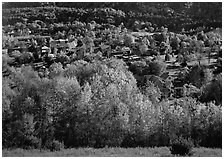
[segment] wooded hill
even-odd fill
[[[91,2],[54,2],[27,2],[23,3],[19,2],[4,2],[2,5],[3,9],[3,26],[4,25],[10,24],[10,20],[7,21],[6,19],[10,19],[7,14],[4,13],[8,13],[6,9],[32,7],[42,8],[43,7],[56,7],[55,11],[56,19],[57,20],[61,21],[60,17],[63,17],[63,21],[71,20],[73,16],[74,9],[80,9],[84,10],[84,14],[91,15],[94,10],[101,8],[112,8],[115,10],[119,10],[125,13],[125,17],[121,19],[124,23],[127,23],[127,19],[132,21],[139,20],[146,20],[150,21],[154,23],[160,27],[163,25],[167,26],[171,30],[180,30],[183,28],[187,29],[191,28],[196,28],[200,26],[210,27],[214,27],[214,28],[222,26],[222,7],[221,2],[198,2],[194,3],[190,2],[183,3],[183,2],[137,2]],[[89,20],[86,16],[82,19],[81,15],[80,20],[85,22]],[[45,10],[46,12],[50,12],[50,10]],[[72,10],[67,8],[74,8]],[[63,16],[66,12],[66,16]],[[114,16],[113,14],[109,16]]]

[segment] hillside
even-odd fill
[[[56,17],[55,22],[59,21],[64,22],[68,21],[70,17],[74,18],[75,14],[70,12],[79,8],[83,10],[85,14],[81,17],[77,17],[83,22],[87,22],[95,19],[86,17],[92,16],[91,14],[92,10],[99,8],[112,8],[116,10],[119,10],[125,13],[125,16],[118,20],[124,22],[126,26],[130,26],[132,24],[127,24],[127,19],[132,22],[136,20],[146,20],[146,19],[159,27],[164,26],[168,27],[171,31],[179,31],[183,28],[189,29],[196,28],[200,26],[211,27],[215,28],[219,27],[221,28],[222,15],[221,10],[221,3],[208,3],[210,2],[202,3],[188,3],[170,2],[172,3],[162,2],[158,3],[158,2],[149,3],[145,2],[120,2],[99,2],[101,3],[93,2],[79,2],[75,3],[65,2],[46,3],[36,2],[28,2],[24,3],[16,2],[4,2],[2,8],[3,6],[3,25],[15,23],[19,19],[18,15],[13,15],[13,13],[19,13],[22,8],[27,8],[28,10],[29,14],[35,17],[35,10],[40,10],[37,12],[42,12],[44,6],[45,14],[52,14],[52,7],[56,7],[54,10],[52,17]],[[9,14],[5,10],[9,9],[16,10],[12,8],[18,8],[17,11],[13,11]],[[10,15],[17,16],[17,18],[13,17],[7,17]],[[22,15],[23,18],[29,18],[28,16]],[[28,9],[28,8],[36,7],[36,9]],[[216,8],[215,13],[213,8]],[[109,15],[109,17],[113,16],[115,15]],[[51,7],[48,10],[47,7]],[[72,7],[74,10],[71,10]],[[200,12],[197,11],[200,10]]]
[[[220,16],[221,12],[220,3],[155,3],[132,3],[122,2],[98,3],[94,2],[86,3],[81,2],[77,3],[60,2],[52,3],[13,3],[3,3],[2,52],[2,139],[3,155],[22,156],[47,156],[51,155],[68,156],[83,156],[87,155],[100,156],[205,156],[220,156],[222,145],[222,34]],[[216,7],[215,13],[213,7]]]

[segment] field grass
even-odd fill
[[[100,149],[88,148],[80,148],[76,149],[74,148],[70,149],[66,149],[59,151],[52,152],[45,150],[30,150],[18,149],[8,150],[4,149],[2,152],[2,156],[5,157],[170,157],[174,156],[170,153],[170,151],[168,147],[158,147],[154,148],[104,148]],[[222,149],[201,148],[194,148],[191,153],[191,157],[221,157],[222,155]]]

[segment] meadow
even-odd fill
[[[52,151],[46,150],[36,150],[38,149],[31,150],[17,149],[7,150],[3,150],[2,155],[4,157],[171,157],[175,156],[171,154],[169,148],[167,147],[156,147],[154,148],[103,148],[99,149],[89,148],[80,148],[64,149],[60,151],[50,152]],[[200,148],[194,148],[188,157],[222,157],[222,149],[215,148],[217,149],[207,148],[202,147]]]

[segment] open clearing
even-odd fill
[[[19,149],[7,150],[3,150],[2,155],[4,157],[170,157],[175,156],[170,153],[170,151],[168,147],[162,147],[156,148],[158,147],[154,148],[103,148],[99,149],[89,148],[80,148],[76,149],[74,148],[70,149],[66,149],[59,151],[52,152],[48,150],[27,150]],[[190,157],[222,157],[222,149],[201,148],[193,148],[192,152]]]

